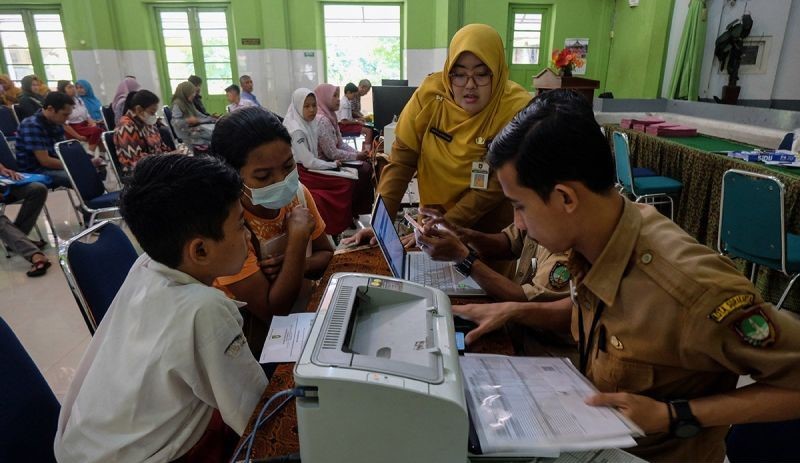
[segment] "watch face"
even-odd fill
[[[687,438],[696,436],[700,431],[701,427],[695,423],[683,421],[685,422],[679,422],[675,430],[675,436],[679,438]]]

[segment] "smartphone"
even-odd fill
[[[462,332],[456,331],[455,334],[455,338],[457,350],[459,355],[464,355],[465,351],[465,334]]]
[[[422,227],[412,216],[405,212],[404,217],[406,220],[410,225],[421,233],[423,232],[423,228]]]

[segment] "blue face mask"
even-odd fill
[[[299,185],[299,176],[296,167],[286,176],[284,180],[268,186],[260,188],[252,188],[245,186],[246,192],[249,192],[249,198],[253,204],[269,209],[279,209],[290,203],[292,199],[296,196]]]

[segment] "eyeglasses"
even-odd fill
[[[491,84],[491,80],[493,75],[490,71],[485,73],[467,74],[461,74],[453,73],[449,74],[452,85],[459,87],[465,87],[470,79],[474,82],[476,86],[486,86]]]

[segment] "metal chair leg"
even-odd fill
[[[787,287],[784,291],[776,306],[778,310],[782,310],[782,306],[792,287],[795,282],[800,275],[800,272],[792,277]]]
[[[51,231],[53,238],[55,248],[58,249],[59,244],[58,241],[58,236],[55,227],[54,222],[53,222],[46,204],[43,207],[43,211],[45,215],[46,221]]]
[[[758,270],[758,265],[754,263],[752,263],[751,273],[750,277],[750,281],[755,285],[756,285],[757,274]]]

